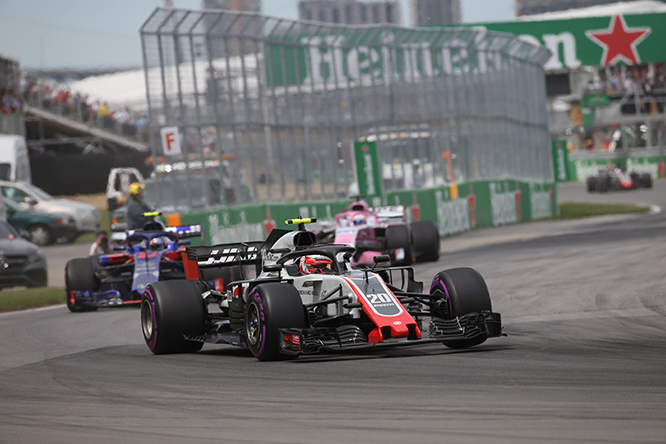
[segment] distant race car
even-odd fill
[[[401,205],[371,208],[363,201],[359,199],[351,203],[348,210],[336,215],[336,226],[334,230],[321,230],[315,231],[319,241],[324,243],[347,244],[356,247],[356,252],[352,260],[352,264],[357,265],[372,264],[374,256],[388,254],[393,265],[410,265],[415,262],[438,261],[440,249],[440,240],[437,225],[431,221],[418,221],[407,224],[407,208]],[[358,199],[363,196],[353,196]]]
[[[473,268],[454,268],[437,273],[425,294],[421,282],[414,281],[414,269],[406,267],[380,268],[377,263],[390,261],[388,255],[375,256],[373,267],[353,269],[350,261],[357,251],[351,245],[317,245],[315,234],[303,228],[311,219],[286,220],[300,226],[298,231],[274,229],[265,241],[236,243],[187,248],[185,263],[187,279],[156,282],[148,285],[142,295],[141,322],[145,343],[154,354],[197,352],[205,343],[232,345],[249,349],[261,361],[285,359],[320,353],[340,353],[385,347],[398,347],[437,343],[456,349],[474,346],[501,335],[501,315],[493,312],[487,286],[481,275]],[[242,269],[244,277],[219,290],[202,282],[200,272],[210,269]]]
[[[182,257],[186,247],[190,242],[182,239],[197,237],[202,238],[201,225],[180,226],[164,228],[158,221],[147,225],[144,230],[128,230],[125,245],[117,248],[118,253],[68,260],[65,269],[67,305],[71,312],[95,311],[100,307],[115,306],[140,303],[141,295],[148,284],[158,281],[172,279],[183,279],[185,275]],[[222,280],[224,276],[215,276],[209,273],[209,279],[213,281],[218,278]],[[223,285],[221,281],[216,285]]]
[[[588,192],[592,192],[596,191],[601,192],[625,190],[640,188],[652,188],[652,176],[648,173],[639,174],[635,172],[627,173],[620,168],[612,169],[600,169],[598,175],[588,177],[586,183]]]

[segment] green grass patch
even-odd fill
[[[41,288],[7,289],[0,291],[0,312],[7,312],[63,304],[65,303],[65,289],[57,287],[39,287]]]
[[[581,218],[595,216],[617,214],[642,213],[648,213],[650,209],[647,207],[630,204],[604,204],[586,203],[560,202],[560,218],[564,219]]]

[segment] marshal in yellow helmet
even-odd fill
[[[136,195],[140,193],[145,189],[145,185],[137,182],[132,182],[134,183],[131,183],[128,190],[130,195]]]

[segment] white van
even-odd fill
[[[16,182],[20,181],[23,182],[31,183],[31,175],[28,148],[24,137],[17,135],[0,134],[0,180]]]

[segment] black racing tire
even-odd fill
[[[411,236],[407,225],[389,225],[386,229],[386,248],[392,259],[394,265],[408,266],[414,262],[414,252],[412,248]],[[395,257],[395,251],[401,248],[403,248],[405,252],[405,257],[401,260],[397,260]]]
[[[641,186],[641,185],[639,182],[641,181],[641,177],[638,173],[634,172],[629,173],[629,175],[631,179],[633,184],[632,188],[637,188]]]
[[[452,319],[466,314],[484,311],[492,311],[492,307],[489,292],[485,281],[477,270],[470,268],[457,268],[439,272],[434,278],[431,285],[430,294],[441,294],[441,300],[446,308],[446,312],[439,316],[444,319]],[[443,341],[444,345],[450,348],[459,349],[471,347],[483,343],[488,338],[485,334],[469,339],[450,341]]]
[[[142,296],[141,309],[141,325],[144,339],[149,349],[155,354],[192,353],[201,350],[204,342],[190,341],[183,338],[183,334],[201,335],[205,334],[205,322],[206,310],[200,289],[196,282],[187,280],[170,280],[153,283],[147,286]]]
[[[299,294],[295,287],[289,284],[275,283],[266,283],[255,286],[250,292],[245,311],[245,330],[248,347],[257,359],[263,361],[268,361],[292,359],[296,356],[280,354],[279,349],[280,333],[277,329],[286,328],[307,328],[306,311]]]
[[[39,246],[44,246],[51,245],[54,241],[53,235],[51,230],[48,226],[43,224],[38,223],[30,226],[27,229],[30,236],[30,241]]]
[[[595,190],[599,192],[606,192],[609,190],[611,182],[611,178],[606,176],[602,176],[604,177],[597,177],[596,180],[596,185]]]
[[[440,239],[437,225],[432,221],[417,221],[410,224],[412,245],[416,262],[432,262],[439,260],[440,250]]]
[[[652,177],[649,173],[645,173],[640,176],[639,182],[643,188],[652,188],[653,186],[653,182]]]
[[[592,177],[588,177],[586,183],[586,187],[588,192],[592,192],[597,191],[597,187],[598,179],[597,177],[591,176]]]
[[[86,291],[93,292],[99,287],[97,279],[95,275],[95,266],[92,258],[77,258],[69,260],[66,264],[65,271],[66,301],[68,309],[72,312],[77,312],[96,311],[97,307],[88,305],[84,305],[74,300],[73,291]]]

